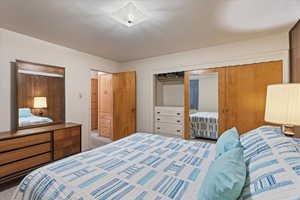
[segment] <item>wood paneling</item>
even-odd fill
[[[193,74],[204,74],[217,72],[218,74],[218,98],[219,106],[218,104],[219,122],[219,136],[226,128],[226,115],[225,111],[226,99],[225,97],[226,93],[226,69],[225,67],[221,67],[219,68],[215,68],[199,70],[192,71],[188,72],[185,72],[184,81],[184,115],[185,113],[184,122],[184,139],[189,139],[190,137],[190,123],[189,119],[190,111],[190,76]]]
[[[98,78],[95,78],[91,79],[91,130],[97,130],[98,128]]]
[[[54,131],[54,160],[56,160],[81,152],[81,128],[79,127],[73,127],[73,128],[58,130]]]
[[[113,91],[112,78],[112,74],[102,74],[98,76],[98,87],[99,91],[98,95],[99,99],[99,121],[98,123],[99,129],[98,131],[100,136],[110,138],[112,138],[113,130]]]
[[[226,106],[225,110],[226,114],[226,129],[236,127],[241,134],[265,124],[264,118],[266,95],[267,89],[267,85],[271,84],[282,83],[283,72],[282,69],[282,61],[278,61],[276,62],[267,62],[263,63],[253,64],[238,66],[234,66],[226,68],[227,73],[226,96]]]
[[[64,89],[64,80],[63,78],[34,75],[18,73],[18,108],[31,108],[34,115],[39,115],[40,109],[33,109],[33,101],[34,97],[47,97],[47,109],[42,109],[43,117],[47,117],[51,118],[54,122],[59,123],[63,123],[65,119],[64,107],[65,105],[64,100],[65,102]]]
[[[8,140],[4,140],[0,141],[0,152],[8,151],[14,149],[20,148],[32,145],[37,144],[48,142],[50,142],[51,138],[51,137],[50,133],[43,133],[45,134],[32,135],[32,136],[17,138]]]
[[[111,139],[116,140],[128,136],[136,132],[136,72],[124,72],[122,73],[113,74],[113,138]]]
[[[3,177],[20,171],[31,168],[32,167],[47,163],[51,161],[51,153],[47,153],[45,154],[44,154],[26,159],[11,163],[12,164],[5,165],[0,167],[0,177]]]
[[[17,60],[16,65],[17,65],[16,78],[17,82],[16,87],[17,106],[16,104],[17,113],[16,111],[17,116],[15,116],[17,123],[18,121],[18,108],[31,108],[34,115],[39,115],[41,110],[44,117],[48,117],[52,119],[56,123],[61,123],[65,122],[65,79],[64,75],[65,73],[65,69],[61,67],[52,66],[48,65],[40,64]],[[43,109],[33,109],[33,99],[38,96],[47,97],[47,108]],[[59,75],[61,77],[56,77],[48,75],[20,73],[17,70],[21,70],[46,73],[50,73],[55,75]],[[23,127],[16,126],[20,129],[27,128],[31,128],[35,126],[44,126],[48,124],[35,125]]]
[[[290,82],[293,83],[300,83],[300,21],[298,21],[298,23],[291,29],[290,34]],[[296,137],[300,138],[300,126],[296,127],[295,128]]]

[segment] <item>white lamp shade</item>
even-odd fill
[[[265,114],[265,121],[268,122],[285,125],[300,125],[300,84],[279,84],[275,85],[269,85],[267,89],[266,107]]]
[[[47,108],[47,98],[45,97],[34,97],[34,105],[33,107],[38,109],[39,108]]]

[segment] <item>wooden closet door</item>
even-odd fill
[[[117,140],[130,135],[136,132],[136,72],[125,72],[121,73],[113,74],[113,112],[114,110],[113,119],[113,140]]]
[[[99,129],[99,135],[103,137],[112,138],[113,128],[113,95],[112,78],[112,74],[102,74],[98,76],[99,87],[99,125],[98,123]]]
[[[245,65],[239,66],[227,67],[227,72],[226,80],[227,78],[226,91],[226,125],[227,129],[234,127],[236,127],[241,134],[265,124],[264,120],[265,104],[267,88],[268,84],[282,83],[283,72],[282,69],[282,61],[278,61],[274,62],[269,62],[254,64]]]

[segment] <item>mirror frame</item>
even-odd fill
[[[16,130],[21,130],[40,127],[44,127],[46,126],[65,123],[65,107],[66,109],[65,102],[65,68],[63,67],[49,65],[36,63],[20,60],[16,60],[15,65],[15,96],[15,115]],[[63,76],[63,105],[62,104],[63,109],[62,110],[63,114],[63,118],[61,122],[53,122],[35,125],[24,126],[24,127],[19,126],[19,101],[18,103],[19,97],[19,88],[18,84],[19,80],[18,76],[19,70],[25,70],[39,72],[49,73],[53,73],[58,74]]]

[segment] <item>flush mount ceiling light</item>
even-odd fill
[[[133,2],[129,2],[123,7],[119,9],[111,15],[113,19],[114,19],[120,23],[121,23],[129,27],[136,25],[148,19],[148,17],[139,9],[137,7]]]

